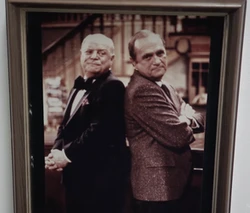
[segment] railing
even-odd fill
[[[49,75],[54,76],[58,74],[58,67],[64,67],[63,72],[66,72],[65,68],[66,69],[65,65],[68,60],[73,58],[75,55],[75,51],[76,47],[79,47],[83,38],[85,34],[85,29],[90,26],[90,31],[92,32],[93,27],[93,23],[96,19],[101,17],[101,15],[97,14],[93,14],[95,15],[87,15],[86,18],[75,27],[64,35],[62,36],[47,47],[44,49],[42,54],[43,56],[43,66],[44,64],[43,71],[44,75]],[[79,39],[77,40],[74,38],[78,37]]]
[[[42,20],[42,27],[51,27],[56,26],[60,24],[63,25],[71,23],[78,23],[84,20],[88,14],[80,13],[44,13]]]
[[[83,39],[87,34],[97,32],[103,33],[115,40],[114,40],[116,48],[119,49],[120,60],[114,63],[122,63],[116,66],[123,69],[118,75],[126,75],[126,63],[128,62],[127,49],[128,38],[140,29],[150,29],[160,34],[166,40],[166,48],[170,50],[174,48],[174,43],[169,40],[169,34],[184,33],[190,31],[193,27],[190,28],[189,23],[205,23],[203,19],[198,17],[191,19],[184,17],[157,15],[153,15],[109,14],[71,14],[66,13],[58,14],[56,13],[45,16],[43,25],[50,24],[80,23],[64,35],[52,43],[43,50],[44,74],[50,76],[54,76],[65,72],[66,65],[69,60],[74,59],[78,57],[80,45]],[[206,31],[206,23],[203,28],[200,30]],[[64,68],[58,69],[58,68],[64,66]]]

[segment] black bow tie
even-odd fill
[[[90,89],[94,79],[92,78],[90,78],[86,80],[82,77],[80,75],[79,77],[75,79],[74,86],[73,86],[74,88],[80,90],[84,90],[82,89],[88,90]]]

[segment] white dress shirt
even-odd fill
[[[77,93],[77,95],[75,97],[74,101],[73,101],[70,113],[70,117],[71,116],[75,109],[78,104],[82,98],[83,96],[86,92],[86,90],[79,90]]]

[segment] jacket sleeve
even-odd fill
[[[144,87],[139,87],[133,96],[132,99],[131,105],[134,106],[132,112],[132,116],[145,131],[158,142],[163,145],[167,147],[177,148],[183,148],[187,146],[195,140],[193,134],[193,130],[184,122],[180,122],[178,112],[173,108],[171,104],[167,102],[160,88],[158,88],[152,85],[144,85]]]
[[[204,132],[205,128],[205,115],[204,115],[200,113],[196,113],[193,115],[193,119],[195,119],[199,126],[197,127],[199,128],[193,128],[193,132],[194,134]]]
[[[194,116],[193,114],[193,118],[197,123],[198,125],[199,126],[194,128],[191,126],[192,130],[193,129],[193,133],[199,133],[204,132],[205,128],[205,115],[201,113],[195,112]],[[180,104],[185,103],[185,102],[176,91],[170,84],[170,87],[172,90],[176,95],[179,100]]]
[[[52,148],[53,149],[57,149],[62,150],[64,142],[63,137],[63,130],[62,132],[63,127],[61,124],[58,129],[57,136],[54,142],[54,144]]]
[[[63,134],[63,122],[62,122],[59,127],[57,132],[57,136],[54,142],[54,144],[52,148],[53,149],[57,149],[62,150],[63,148],[64,143]],[[71,89],[70,94],[69,92],[69,97],[67,102],[69,103],[70,100],[73,93],[74,89]],[[64,115],[65,117],[65,113],[64,111]]]

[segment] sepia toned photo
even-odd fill
[[[43,13],[41,20],[43,70],[42,74],[43,92],[44,137],[45,161],[45,213],[94,212],[124,213],[151,212],[200,212],[205,138],[205,124],[208,89],[211,30],[209,16],[179,16],[123,14],[52,13]],[[95,79],[90,88],[82,87],[88,77]],[[80,94],[76,103],[73,99]],[[159,86],[158,81],[167,86]]]
[[[215,213],[230,212],[230,207],[236,126],[242,40],[246,1],[242,0],[156,1],[145,0],[139,3],[132,0],[123,1],[118,5],[113,1],[64,0],[60,1],[48,0],[8,0],[6,4],[7,10],[7,25],[11,121],[14,198],[14,211],[20,213],[74,213],[78,212],[103,213],[152,213],[169,212]]]

